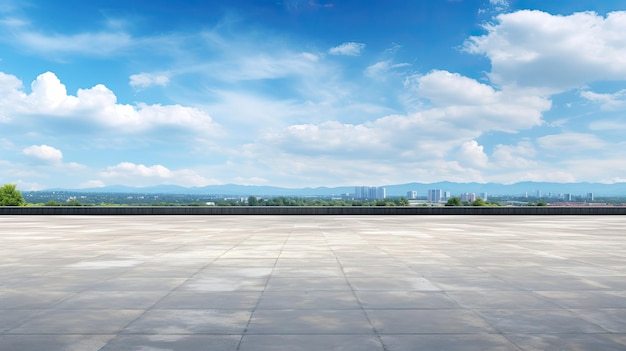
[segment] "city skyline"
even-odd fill
[[[0,184],[15,183],[21,190],[94,188],[114,185],[153,186],[168,184],[190,187],[226,184],[290,187],[330,187],[351,184],[393,184],[448,181],[510,184],[525,181],[571,183],[575,182],[612,183],[626,182],[626,163],[623,114],[626,106],[626,4],[623,0],[558,2],[532,0],[374,1],[291,0],[277,1],[245,0],[231,2],[186,0],[173,5],[170,1],[133,2],[119,1],[62,2],[5,0],[0,6],[0,168]]]

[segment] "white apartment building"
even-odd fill
[[[360,186],[355,188],[354,198],[360,200],[381,200],[386,198],[386,188],[382,187],[374,187]]]
[[[441,201],[443,196],[443,191],[440,189],[431,189],[429,190],[428,191],[428,195],[427,197],[429,202],[433,203],[437,203]]]

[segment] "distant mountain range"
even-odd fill
[[[481,193],[485,192],[491,195],[523,195],[536,196],[539,191],[543,197],[550,193],[555,194],[561,194],[584,195],[591,192],[596,196],[626,196],[626,183],[605,184],[601,183],[563,183],[541,182],[523,182],[511,184],[487,183],[470,183],[438,182],[436,183],[414,183],[387,185],[383,185],[386,189],[388,196],[406,196],[408,191],[416,191],[419,196],[425,196],[429,189],[440,189],[450,192],[452,196],[464,193]],[[145,187],[132,187],[120,185],[85,189],[49,189],[45,191],[66,191],[90,193],[125,193],[162,194],[166,193],[173,194],[205,194],[244,196],[329,196],[354,193],[355,186],[326,187],[286,188],[280,187],[227,184],[225,185],[213,185],[202,187],[185,187],[173,185],[165,185]]]

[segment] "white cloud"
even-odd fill
[[[493,6],[495,11],[503,11],[507,10],[510,6],[508,0],[489,0],[490,5],[492,5]]]
[[[583,150],[602,149],[606,147],[606,143],[593,134],[579,133],[565,133],[561,134],[547,135],[536,139],[540,147],[550,150],[569,150],[567,151]]]
[[[380,61],[367,67],[364,72],[367,77],[375,78],[384,79],[386,74],[391,70],[398,68],[410,66],[410,64],[406,63],[402,63],[394,64],[392,60],[386,60],[384,61]]]
[[[219,128],[208,114],[196,108],[177,105],[150,105],[143,103],[132,105],[117,103],[117,98],[114,93],[101,83],[89,89],[78,89],[76,96],[68,95],[65,87],[53,72],[47,72],[38,76],[31,86],[32,92],[27,95],[21,91],[21,86],[10,76],[0,76],[0,81],[8,81],[11,85],[6,94],[7,98],[0,100],[0,106],[4,107],[8,115],[42,116],[81,120],[116,129],[120,132],[128,133],[144,131],[161,126],[174,127],[204,133],[215,134]]]
[[[594,103],[599,104],[603,110],[611,111],[626,108],[626,89],[622,89],[614,93],[597,93],[589,91],[581,91],[580,96]]]
[[[600,131],[606,131],[621,132],[626,131],[626,122],[624,122],[613,120],[599,120],[589,123],[589,130]]]
[[[62,163],[63,155],[61,151],[53,147],[46,145],[33,145],[23,149],[23,154],[30,157],[37,159],[41,161],[52,163]]]
[[[14,17],[8,17],[6,18],[0,19],[0,26],[4,26],[12,28],[17,28],[29,25],[30,23],[27,21],[23,19]]]
[[[492,87],[467,77],[445,71],[436,70],[415,79],[415,90],[419,96],[427,99],[433,103],[434,108],[423,113],[452,124],[456,126],[484,131],[492,130],[510,132],[526,129],[542,124],[542,113],[550,109],[552,103],[544,97],[532,95],[527,92],[509,89],[510,90],[497,91]]]
[[[28,31],[21,31],[16,33],[15,44],[25,47],[32,51],[43,54],[79,54],[93,56],[108,56],[118,53],[123,50],[127,49],[133,45],[133,40],[130,35],[122,32],[115,32],[85,33],[69,35],[55,34],[50,35],[46,34]]]
[[[98,188],[105,187],[106,185],[103,181],[99,180],[90,180],[79,184],[77,188],[81,189],[92,188]]]
[[[366,44],[354,42],[346,42],[337,46],[336,46],[329,49],[329,54],[334,55],[355,56],[359,56],[364,49]]]
[[[445,159],[453,149],[461,150],[462,159],[471,159],[474,166],[486,166],[488,158],[477,144],[464,144],[470,138],[475,139],[489,131],[500,131],[512,133],[542,124],[542,113],[551,107],[550,101],[540,97],[524,95],[519,92],[497,91],[491,87],[466,77],[444,71],[434,71],[426,75],[416,78],[416,93],[432,102],[434,106],[408,115],[391,115],[368,122],[353,124],[331,121],[318,123],[296,124],[280,129],[273,129],[264,134],[263,141],[279,148],[283,152],[297,154],[352,155],[368,159],[395,159],[398,163],[426,159]]]
[[[233,180],[235,184],[246,185],[264,185],[269,183],[269,180],[261,177],[235,177]]]
[[[44,189],[46,188],[42,185],[38,183],[29,181],[24,181],[20,179],[14,182],[17,186],[17,189],[21,190],[30,191],[39,191]]]
[[[169,83],[169,76],[166,74],[159,74],[143,73],[131,75],[129,84],[134,88],[139,89],[147,88],[153,86],[167,86]]]
[[[581,86],[588,82],[604,80],[626,80],[626,47],[623,43],[626,31],[626,12],[621,11],[609,13],[606,17],[590,12],[575,13],[569,16],[553,15],[539,11],[525,10],[497,15],[495,24],[486,25],[487,34],[472,37],[465,42],[465,50],[471,53],[484,54],[491,60],[492,70],[489,76],[493,82],[502,86],[513,85],[538,89],[551,93],[558,92]]]
[[[472,140],[462,144],[460,149],[457,154],[457,158],[462,165],[472,168],[483,168],[487,167],[489,161],[488,157],[484,152],[484,147],[474,140]]]
[[[300,56],[310,61],[314,62],[318,62],[320,58],[319,56],[308,52],[304,52],[300,54]]]
[[[225,81],[252,80],[275,79],[283,78],[293,76],[307,76],[316,72],[316,64],[319,60],[314,58],[313,54],[298,54],[290,53],[272,54],[263,53],[252,55],[247,54],[243,56],[233,58],[217,64],[213,64],[206,67],[201,67],[204,71]],[[215,71],[209,71],[206,69],[215,69]]]
[[[372,153],[384,153],[389,151],[389,146],[382,138],[382,131],[374,129],[365,125],[359,125],[345,124],[334,121],[329,121],[316,125],[312,124],[292,125],[282,130],[268,133],[264,136],[264,140],[271,143],[285,146],[290,145],[288,148],[290,152],[296,152],[324,154],[351,153],[359,153],[367,150]]]
[[[498,101],[498,96],[502,93],[497,93],[494,88],[488,85],[480,83],[475,80],[461,75],[457,73],[451,73],[447,71],[438,70],[434,70],[425,75],[418,78],[418,84],[417,91],[420,96],[428,99],[436,105],[440,106],[453,105],[478,105],[493,104]]]
[[[529,140],[524,140],[515,145],[507,145],[499,144],[495,146],[492,155],[493,162],[499,167],[503,169],[528,169],[535,168],[539,165],[534,159],[537,153],[533,144]]]
[[[219,184],[217,180],[205,178],[194,171],[190,169],[171,170],[164,166],[158,165],[147,166],[142,164],[136,164],[128,162],[122,162],[115,166],[108,167],[105,171],[100,173],[101,177],[110,179],[114,181],[122,181],[126,184],[137,186],[144,186],[162,184],[174,184],[184,186],[204,186],[212,184]]]

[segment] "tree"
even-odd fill
[[[251,206],[256,206],[258,205],[258,201],[257,197],[253,196],[249,196],[248,199],[248,205]]]
[[[410,204],[408,199],[404,197],[401,197],[401,198],[394,201],[396,206],[409,206]]]
[[[66,201],[65,206],[82,206],[82,205],[79,200],[75,199],[68,199],[70,200]]]
[[[462,203],[459,197],[453,197],[449,199],[445,205],[446,206],[462,206]]]
[[[12,184],[6,184],[0,188],[0,206],[24,206],[25,202],[21,193],[21,192],[16,189],[16,185]]]
[[[487,205],[483,199],[479,198],[478,198],[474,201],[473,201],[471,205],[474,206],[487,206]]]

